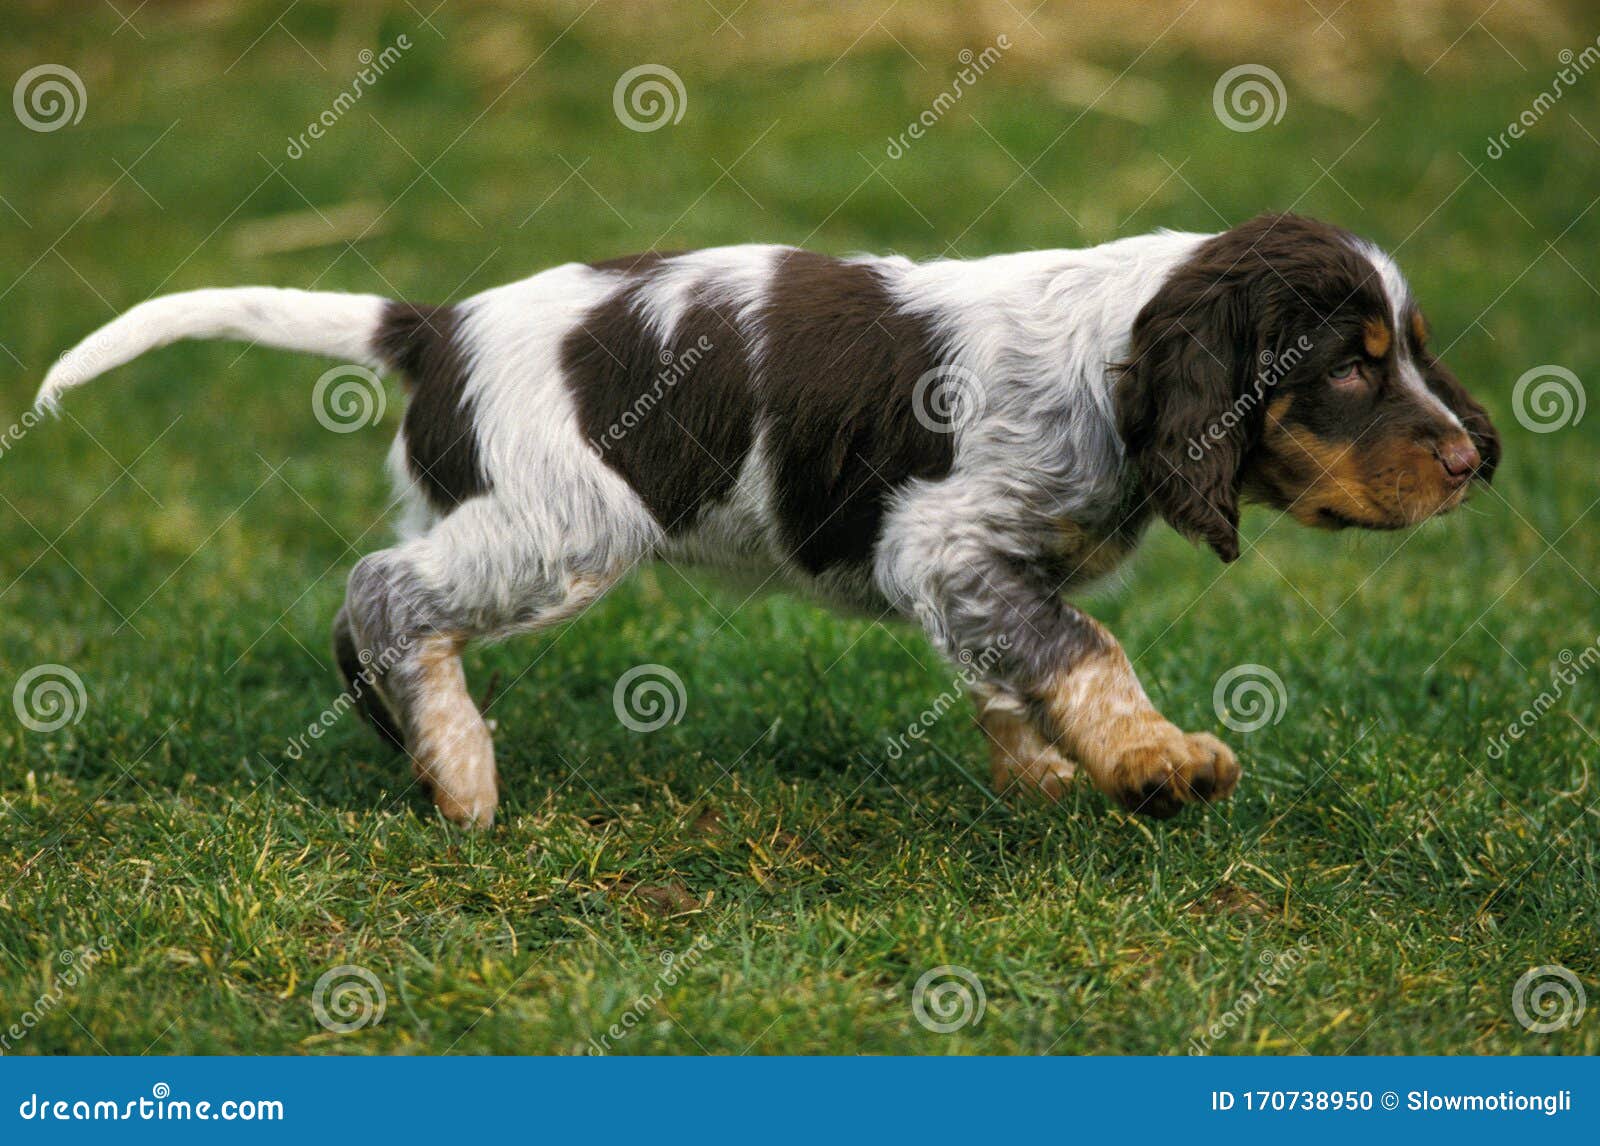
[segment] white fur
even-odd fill
[[[53,408],[65,392],[148,351],[182,339],[229,339],[322,355],[371,366],[379,365],[371,344],[385,301],[377,296],[258,287],[198,290],[151,299],[131,309],[66,352],[48,373],[35,402],[40,408]]]
[[[1390,309],[1391,329],[1397,333],[1404,331],[1411,297],[1409,285],[1391,256],[1373,244],[1360,239],[1356,244],[1357,249],[1376,269]],[[1415,399],[1458,430],[1464,430],[1459,418],[1430,390],[1410,355],[1400,355],[1399,360],[1399,373],[1402,384]]]

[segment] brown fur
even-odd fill
[[[373,341],[378,354],[404,377],[411,394],[403,425],[408,465],[416,481],[436,510],[446,513],[461,502],[488,492],[491,487],[482,467],[471,402],[464,395],[470,371],[457,342],[458,315],[453,307],[389,302]]]
[[[1428,330],[1426,321],[1419,310],[1413,308],[1410,313],[1409,318],[1410,329],[1417,348],[1421,348],[1426,345],[1428,338]]]
[[[1109,650],[1084,659],[1076,668],[1053,679],[1042,701],[1049,720],[1060,730],[1062,750],[1083,765],[1098,789],[1131,810],[1161,818],[1175,814],[1184,803],[1225,798],[1234,788],[1241,773],[1232,751],[1213,736],[1203,733],[1185,733],[1161,716],[1149,702],[1121,648],[1112,642]]]
[[[991,744],[991,783],[996,792],[1003,794],[1014,792],[1058,801],[1065,795],[1076,771],[1076,765],[1044,740],[1025,714],[1011,711],[1004,707],[978,701],[978,722]]]
[[[1261,453],[1252,484],[1267,486],[1299,522],[1322,528],[1339,528],[1352,525],[1377,529],[1401,528],[1453,507],[1465,496],[1465,488],[1447,482],[1431,451],[1403,439],[1385,438],[1361,445],[1321,438],[1302,427],[1288,426],[1270,410]]]
[[[1373,358],[1382,358],[1387,355],[1393,342],[1393,336],[1388,324],[1384,319],[1374,317],[1367,320],[1363,327],[1364,346],[1368,355]]]

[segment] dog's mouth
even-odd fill
[[[1312,524],[1318,527],[1336,531],[1348,528],[1357,528],[1372,531],[1394,531],[1406,529],[1431,519],[1447,515],[1464,504],[1470,489],[1469,485],[1454,491],[1440,503],[1430,508],[1410,507],[1393,511],[1381,511],[1373,517],[1358,517],[1336,508],[1321,506],[1314,511]]]

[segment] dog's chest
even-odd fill
[[[1130,555],[1137,546],[1138,534],[1136,530],[1117,530],[1101,531],[1087,528],[1071,520],[1059,519],[1054,522],[1048,553],[1056,568],[1063,590],[1090,583],[1115,571]]]

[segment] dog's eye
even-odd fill
[[[1361,369],[1361,361],[1357,359],[1351,359],[1334,367],[1330,373],[1329,378],[1330,382],[1337,387],[1348,388],[1358,387],[1364,384],[1365,379]]]

